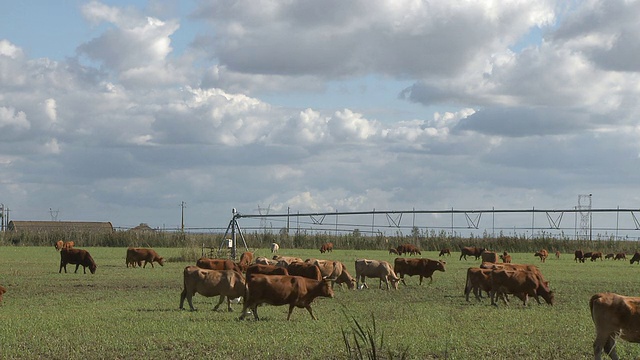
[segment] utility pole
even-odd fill
[[[180,205],[181,207],[181,231],[184,232],[184,210],[186,206],[186,204],[183,200]]]
[[[0,231],[3,232],[4,232],[5,229],[4,224],[4,204],[2,203],[0,203]]]

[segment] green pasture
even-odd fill
[[[411,359],[591,359],[594,333],[587,302],[594,293],[608,291],[629,295],[640,295],[640,266],[624,261],[609,260],[576,264],[568,253],[558,260],[553,257],[542,263],[530,253],[512,253],[514,263],[529,263],[538,265],[556,295],[556,306],[539,305],[532,301],[526,309],[515,299],[507,306],[492,307],[487,300],[466,302],[463,295],[466,268],[479,265],[476,260],[458,261],[459,252],[447,258],[446,273],[436,273],[432,285],[427,280],[421,287],[416,276],[407,279],[408,286],[401,285],[397,291],[377,290],[378,280],[368,279],[370,289],[352,291],[336,287],[334,299],[318,298],[312,306],[319,321],[313,321],[305,309],[295,309],[290,322],[286,321],[287,307],[264,306],[259,309],[261,321],[237,321],[242,305],[233,305],[235,312],[211,311],[218,298],[194,297],[195,312],[178,310],[183,268],[191,262],[166,261],[165,267],[125,268],[125,248],[87,247],[98,265],[96,274],[73,273],[75,266],[68,265],[69,273],[58,274],[59,255],[52,247],[4,246],[0,248],[0,284],[8,289],[0,308],[0,359],[126,359],[137,358],[170,359],[345,359],[350,358],[342,335],[345,330],[351,340],[355,322],[372,332],[375,320],[376,348],[383,355],[379,358],[399,357],[404,353]],[[336,250],[330,254],[321,254],[315,249],[283,249],[280,254],[342,260],[353,276],[356,257],[393,261],[393,256],[381,250]],[[622,358],[635,358],[640,352],[638,345],[618,342],[618,352]],[[183,248],[156,248],[159,254],[167,258],[179,258]],[[423,252],[424,257],[437,259],[437,252]],[[270,256],[266,249],[257,249],[257,255]]]

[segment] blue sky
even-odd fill
[[[272,213],[288,209],[303,212],[468,208],[573,208],[580,193],[594,193],[594,207],[638,207],[638,66],[632,50],[637,48],[639,2],[617,1],[506,1],[497,6],[481,0],[460,2],[372,1],[333,2],[223,1],[2,1],[3,18],[0,28],[0,201],[11,208],[14,220],[48,220],[50,208],[59,209],[59,220],[110,221],[123,228],[145,222],[154,227],[179,227],[179,203],[187,202],[187,227],[227,226],[231,207],[245,213],[270,205]]]

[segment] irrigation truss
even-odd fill
[[[357,231],[363,235],[407,235],[416,232],[423,233],[444,233],[450,236],[466,237],[471,236],[484,236],[553,237],[573,239],[595,239],[640,240],[640,223],[638,216],[640,209],[620,208],[607,208],[597,209],[576,207],[572,209],[506,209],[462,210],[452,208],[444,210],[423,210],[383,211],[374,209],[370,211],[301,213],[288,211],[280,214],[243,214],[234,212],[233,219],[245,230],[251,231],[278,232],[332,233],[338,235]]]

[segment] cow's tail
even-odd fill
[[[589,302],[590,312],[593,321],[594,320],[595,322],[594,305],[597,301],[599,301],[602,296],[600,293],[599,293],[592,296]]]
[[[468,269],[466,279],[464,292],[464,296],[468,296],[466,295],[469,294],[471,290],[471,282],[469,274],[469,270]]]

